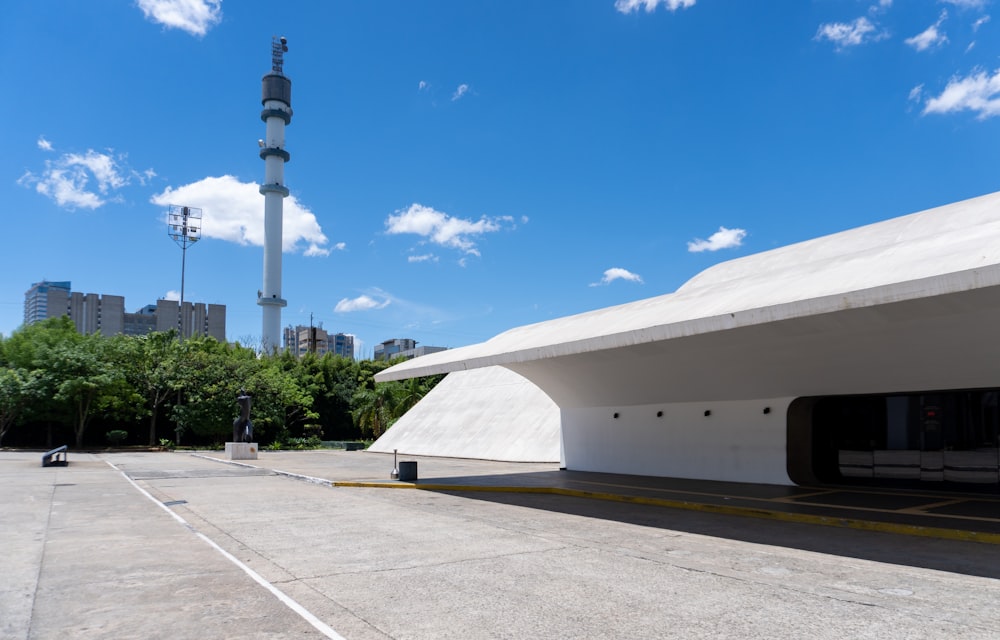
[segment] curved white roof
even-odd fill
[[[590,353],[823,314],[1000,285],[1000,196],[999,192],[718,264],[696,275],[674,293],[512,329],[485,342],[416,358],[379,373],[377,380],[392,380],[493,365],[516,365],[561,356]]]

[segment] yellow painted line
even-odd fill
[[[804,498],[835,494],[841,490],[824,490],[822,491],[817,491],[809,493],[804,493],[787,496],[783,496],[772,498],[762,498],[765,500],[784,503],[795,504],[797,500]]]
[[[925,504],[915,507],[897,510],[900,512],[923,512],[929,509],[938,508],[946,506],[950,506],[970,501],[969,497],[942,501],[934,503]]]
[[[432,491],[461,492],[493,492],[543,494],[594,499],[632,504],[647,505],[701,512],[749,517],[795,523],[816,525],[886,533],[961,541],[972,541],[990,544],[1000,544],[1000,534],[954,529],[872,521],[853,518],[839,518],[798,513],[791,513],[760,508],[707,504],[651,497],[632,496],[603,492],[578,490],[555,487],[532,487],[436,484],[427,483],[342,481],[334,481],[333,487],[414,489]]]
[[[649,492],[682,494],[722,498],[735,497],[745,500],[750,500],[764,502],[780,502],[786,500],[792,500],[796,498],[835,493],[837,490],[818,490],[813,493],[801,494],[771,498],[767,498],[747,496],[738,496],[737,494],[699,491],[658,487],[653,487],[621,484],[597,481],[577,480],[571,480],[570,482],[581,484],[594,485],[619,489],[628,489]]]

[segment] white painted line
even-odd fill
[[[198,531],[188,522],[153,496],[134,481],[125,473],[108,460],[104,461],[117,471],[137,490],[169,514],[177,521],[210,546],[241,569],[251,578],[270,592],[284,604],[331,640],[347,640],[285,593],[280,590],[253,570],[202,533]]]

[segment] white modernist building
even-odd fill
[[[531,381],[560,408],[563,466],[577,470],[782,484],[822,482],[1000,483],[998,388],[1000,380],[1000,192],[719,264],[697,275],[674,293],[510,330],[483,343],[432,354],[397,365],[375,376],[381,381],[495,366],[505,367]]]

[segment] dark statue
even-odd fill
[[[253,426],[250,419],[251,397],[244,389],[241,389],[237,398],[237,402],[239,406],[239,417],[233,421],[233,442],[240,442],[249,443],[253,441]]]

